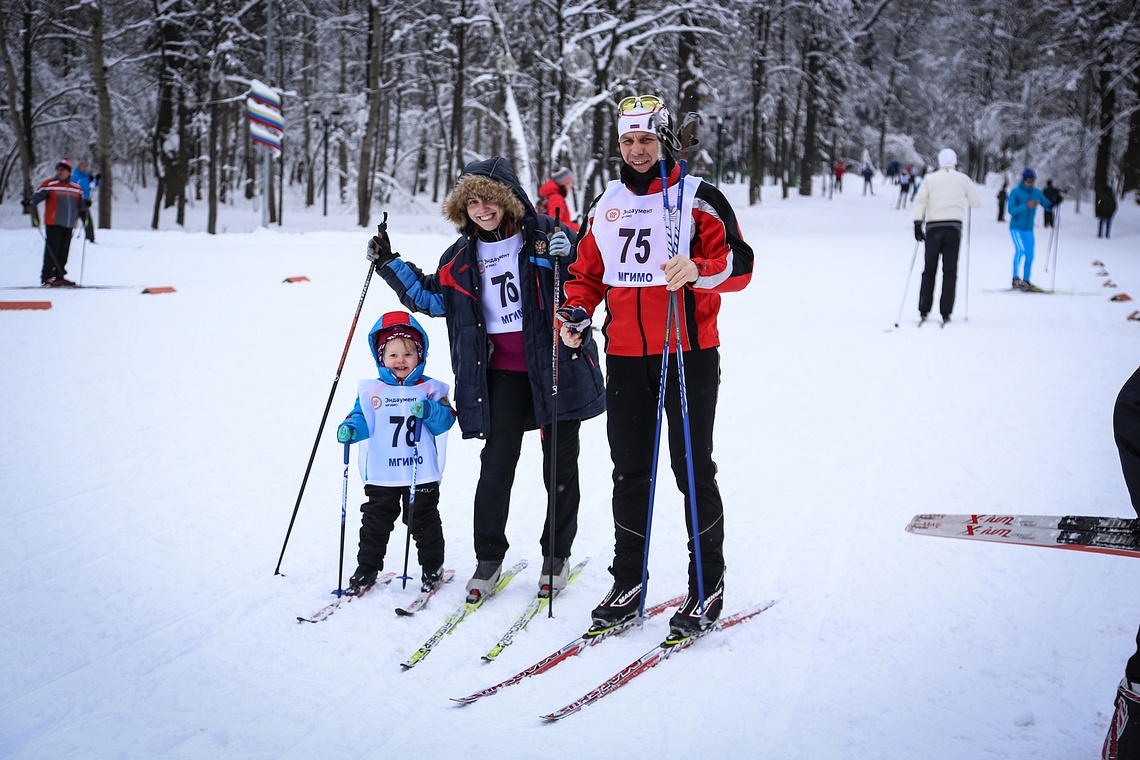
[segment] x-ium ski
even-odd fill
[[[578,699],[557,710],[542,716],[545,721],[552,722],[562,719],[603,698],[639,675],[660,664],[677,652],[688,648],[704,637],[725,630],[754,617],[771,607],[775,602],[769,601],[745,611],[720,619],[711,627],[702,633],[678,639],[667,639],[651,650]]]
[[[685,597],[680,596],[645,609],[644,616],[627,621],[615,626],[603,627],[594,627],[556,651],[498,684],[485,688],[467,696],[452,700],[461,704],[470,704],[484,697],[492,695],[505,688],[516,684],[529,677],[546,672],[563,662],[606,639],[639,627],[647,620],[681,604]]]

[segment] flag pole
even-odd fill
[[[269,145],[263,145],[264,156],[263,167],[263,191],[262,214],[262,227],[269,228],[269,212],[271,157],[271,149]],[[272,87],[271,62],[273,16],[273,0],[267,0],[266,60],[265,78],[267,86]]]

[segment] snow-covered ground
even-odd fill
[[[753,621],[704,641],[583,712],[550,726],[537,716],[572,700],[661,640],[663,620],[599,646],[550,672],[466,708],[448,701],[511,675],[579,634],[610,583],[609,463],[603,419],[583,424],[583,506],[575,559],[593,558],[583,576],[492,665],[479,659],[535,593],[544,500],[536,434],[528,436],[514,491],[508,560],[530,559],[530,568],[408,673],[398,667],[460,602],[473,564],[470,511],[480,445],[452,436],[441,506],[455,581],[413,619],[391,613],[412,594],[391,586],[313,626],[294,621],[328,601],[338,578],[342,465],[332,423],[326,427],[279,575],[273,572],[368,268],[354,214],[286,210],[288,226],[263,230],[253,209],[224,209],[224,236],[175,229],[169,212],[159,233],[148,230],[150,199],[123,198],[96,246],[72,245],[71,277],[128,289],[69,291],[3,290],[0,300],[51,300],[48,311],[0,311],[0,556],[3,662],[0,668],[0,756],[7,758],[374,758],[378,757],[565,758],[662,757],[1060,759],[1097,756],[1140,613],[1136,561],[1118,557],[917,537],[902,529],[917,511],[1132,515],[1112,439],[1111,410],[1118,389],[1140,361],[1140,322],[1126,319],[1138,304],[1110,302],[1116,292],[1140,293],[1140,207],[1124,201],[1111,240],[1096,240],[1090,202],[1065,205],[1057,266],[1044,268],[1049,232],[1039,229],[1034,281],[1079,295],[1007,293],[1012,245],[989,188],[973,224],[953,323],[916,328],[917,265],[899,329],[893,328],[914,249],[909,212],[895,211],[893,193],[862,197],[854,180],[846,195],[781,200],[774,187],[750,210],[743,185],[725,188],[758,255],[751,287],[725,297],[722,315],[723,373],[716,453],[727,511],[727,611],[775,598],[777,605]],[[651,602],[684,591],[682,499],[663,482],[654,523]],[[393,208],[389,224],[396,249],[429,270],[455,234],[433,209]],[[356,380],[376,373],[362,335],[381,312],[400,307],[383,282],[373,279],[332,408],[334,422],[351,407]],[[0,213],[0,286],[34,284],[42,243],[8,204]],[[427,373],[451,382],[442,320],[424,320],[434,343]],[[352,468],[345,575],[352,570],[362,490]],[[390,569],[402,564],[403,530],[397,527],[389,551]],[[1104,288],[1092,260],[1102,261],[1118,289]],[[205,208],[190,209],[188,229],[204,229]],[[143,286],[174,286],[173,294],[141,295]]]

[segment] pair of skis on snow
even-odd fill
[[[399,576],[394,572],[387,572],[380,576],[371,584],[362,587],[353,594],[346,591],[340,593],[335,600],[308,616],[297,616],[297,623],[317,623],[325,620],[337,611],[342,604],[348,604],[365,596],[375,589],[381,588],[388,585]],[[435,593],[454,577],[454,570],[445,570],[441,579],[428,590],[419,592],[411,603],[403,607],[396,608],[396,614],[402,616],[409,616],[423,608]]]
[[[667,639],[577,699],[558,709],[541,716],[546,721],[553,722],[573,714],[601,699],[667,659],[674,653],[688,648],[705,636],[734,626],[758,615],[772,606],[775,602],[769,601],[740,613],[720,619],[709,629],[698,634],[676,639]],[[615,636],[642,625],[644,621],[681,604],[684,597],[678,597],[646,609],[644,617],[633,619],[614,626],[599,628],[595,627],[529,667],[499,683],[453,701],[463,705],[471,704],[528,678],[548,671],[557,665],[610,637]]]

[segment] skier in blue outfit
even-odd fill
[[[80,217],[85,231],[86,241],[95,243],[94,223],[90,216],[91,200],[91,191],[99,186],[101,179],[101,175],[91,172],[86,161],[79,161],[78,166],[73,170],[71,181],[81,186],[83,198],[80,203]]]
[[[355,407],[336,430],[339,443],[368,442],[357,458],[368,501],[363,505],[358,554],[358,567],[348,582],[350,595],[374,583],[383,567],[388,539],[403,508],[403,521],[410,526],[422,570],[422,590],[427,592],[443,578],[444,538],[438,507],[439,485],[445,464],[447,431],[452,427],[456,418],[448,399],[449,385],[424,375],[428,344],[427,334],[411,315],[404,312],[388,312],[376,322],[369,334],[369,345],[379,372],[378,378],[360,381]]]
[[[1021,182],[1009,193],[1007,205],[1010,216],[1010,231],[1014,247],[1012,288],[1028,292],[1042,290],[1032,284],[1030,278],[1035,246],[1034,227],[1036,209],[1039,204],[1046,210],[1051,210],[1054,206],[1039,188],[1035,186],[1037,175],[1033,168],[1026,168],[1023,173]],[[1022,261],[1024,261],[1023,271],[1018,269]]]

